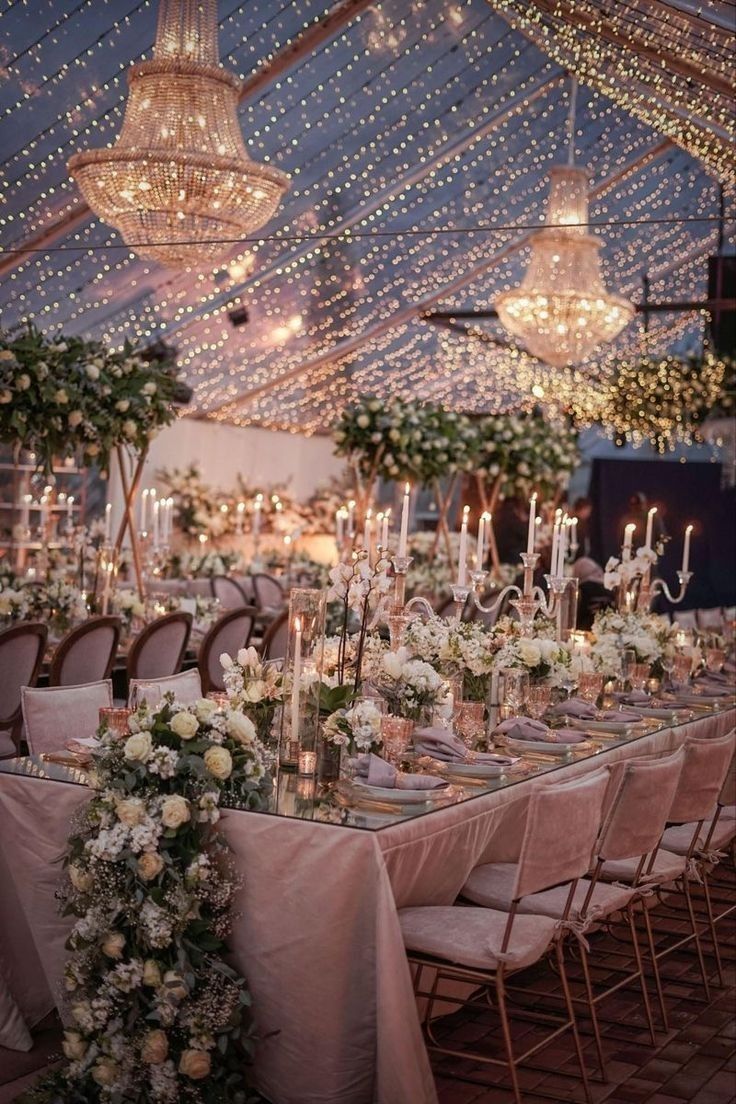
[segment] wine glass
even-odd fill
[[[645,690],[650,674],[650,664],[637,662],[631,665],[629,671],[629,680],[633,689],[641,691]]]
[[[595,672],[581,672],[578,677],[578,694],[584,700],[593,704],[596,704],[602,692],[604,679],[602,674]]]

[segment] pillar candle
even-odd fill
[[[528,554],[533,554],[535,549],[535,527],[537,495],[536,492],[532,494],[529,505],[528,535],[527,540],[527,548],[526,550]]]
[[[478,528],[476,558],[476,570],[480,571],[483,570],[483,565],[485,557],[486,529],[488,521],[490,520],[489,514],[485,512],[480,515]]]
[[[294,618],[294,642],[293,675],[291,702],[291,741],[298,741],[299,727],[299,703],[302,656],[302,628],[300,618]]]
[[[371,509],[368,509],[365,516],[363,545],[365,550],[368,554],[368,563],[372,562],[371,561],[372,535],[372,513]]]
[[[648,551],[652,549],[653,525],[654,516],[657,511],[657,507],[653,507],[648,510],[645,537],[645,547]]]
[[[460,534],[460,541],[458,561],[457,580],[457,586],[466,586],[467,558],[467,542],[468,530],[469,506],[465,505],[463,509],[463,513]]]
[[[693,529],[693,525],[691,524],[686,527],[685,531],[683,551],[682,572],[685,573],[689,571],[690,548],[691,536]]]
[[[398,553],[399,557],[407,557],[408,533],[411,488],[409,483],[406,483],[403,499]]]

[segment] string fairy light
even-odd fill
[[[260,99],[241,107],[253,156],[287,170],[294,179],[284,216],[252,250],[256,267],[243,279],[197,271],[174,277],[126,249],[100,246],[101,225],[93,218],[59,244],[79,246],[78,253],[47,252],[27,257],[4,282],[4,325],[33,314],[43,326],[103,337],[113,345],[170,336],[195,393],[190,412],[246,424],[254,421],[298,432],[324,431],[338,402],[365,386],[382,395],[405,385],[422,395],[443,394],[456,406],[493,401],[494,388],[479,393],[477,381],[506,371],[504,354],[491,358],[487,350],[458,355],[449,372],[443,337],[417,319],[381,330],[405,308],[478,271],[443,307],[481,305],[518,283],[526,255],[523,247],[490,265],[491,258],[524,236],[517,227],[539,224],[547,174],[564,144],[564,111],[557,85],[533,100],[534,88],[561,75],[556,61],[545,62],[531,43],[479,0],[456,5],[463,20],[449,25],[445,3],[428,0],[413,13],[398,51],[365,48],[369,19],[358,20],[274,82]],[[715,210],[716,186],[695,160],[676,147],[646,158],[663,144],[647,123],[635,121],[616,104],[588,90],[577,150],[591,171],[596,221],[608,222],[604,263],[624,295],[636,298],[643,266],[652,274],[652,297],[678,299],[705,294],[702,258],[715,248],[716,231],[713,223],[661,222],[646,229],[614,224],[622,217],[702,217]],[[53,86],[56,102],[66,108],[57,131],[12,167],[19,180],[6,191],[1,237],[17,237],[22,223],[40,225],[75,205],[62,163],[72,147],[114,137],[124,105],[122,74],[134,51],[118,52],[131,41],[129,31],[64,73]],[[270,12],[268,30],[250,5],[224,5],[228,52],[224,55],[241,76],[260,58],[270,56],[322,13],[321,4],[307,2]],[[665,317],[651,326],[657,352],[692,339],[696,323],[691,316]],[[291,380],[288,373],[354,340],[357,349]],[[99,73],[112,84],[77,110],[76,91],[92,88]],[[247,327],[233,331],[226,312],[241,301],[252,317]],[[302,329],[277,346],[273,334],[299,314]],[[617,356],[635,355],[637,337],[633,333],[616,343]],[[38,127],[20,114],[16,125],[29,146]],[[335,233],[357,211],[364,212],[341,238],[319,240],[320,233]],[[445,164],[441,160],[461,133],[468,144]],[[394,7],[378,5],[393,28],[402,22]],[[492,235],[469,232],[489,221],[504,229]],[[518,102],[520,108],[493,128],[491,119]],[[397,226],[428,231],[425,235],[397,236]],[[108,51],[119,62],[114,71],[99,64]],[[598,194],[597,184],[624,174],[620,182]],[[586,363],[590,394],[599,378]],[[20,179],[28,159],[34,164],[26,184]],[[38,60],[42,67],[51,56],[46,43]],[[247,399],[249,392],[269,385],[272,389]],[[29,182],[39,196],[29,203]],[[35,108],[32,96],[20,112]]]

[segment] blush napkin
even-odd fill
[[[554,743],[577,743],[586,739],[585,734],[569,729],[552,730],[541,722],[525,716],[509,718],[496,727],[493,734],[501,734],[512,740],[523,741],[536,741]]]
[[[553,711],[556,715],[573,717],[580,720],[617,722],[625,724],[634,723],[642,719],[640,714],[632,711],[620,710],[611,710],[599,712],[592,704],[581,699],[573,698],[556,706]]]
[[[406,773],[400,771],[390,763],[371,753],[360,757],[358,763],[356,777],[362,782],[368,785],[382,788],[412,789],[417,790],[445,788],[448,784],[445,780],[430,775]]]
[[[460,739],[449,730],[438,726],[432,726],[415,731],[413,741],[416,754],[421,755],[427,755],[436,759],[448,762],[494,763],[500,766],[512,766],[516,761],[513,757],[501,755],[496,753],[471,752]]]

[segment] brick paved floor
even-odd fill
[[[591,1090],[595,1104],[734,1104],[736,1100],[736,912],[718,923],[725,987],[711,986],[710,1002],[705,1001],[696,956],[685,949],[676,952],[662,964],[670,1031],[663,1031],[652,983],[650,988],[657,1043],[652,1047],[637,982],[599,1004],[608,1081],[591,1080]],[[513,1104],[507,1072],[466,1059],[434,1054],[433,1065],[441,1104]],[[584,1101],[570,1032],[565,1033],[530,1060],[534,1068],[520,1067],[519,1078],[525,1100],[553,1100],[559,1103]],[[472,1006],[445,1018],[436,1034],[442,1045],[462,1050],[473,1047],[480,1053],[502,1057],[503,1051],[499,1019],[493,1011]],[[604,984],[613,964],[632,962],[614,955],[616,951],[630,952],[631,944],[600,931],[590,938],[594,980]],[[533,1005],[524,988],[557,992],[559,981],[547,965],[540,965],[511,981],[523,990],[510,1009]],[[541,1038],[539,1026],[514,1018],[511,1032],[520,1052]],[[731,872],[716,892],[723,908],[736,904],[736,883]],[[597,1070],[590,1022],[580,1017],[588,1069]],[[664,912],[658,908],[652,915],[662,915],[662,927],[668,930],[658,935],[658,947],[664,947],[675,932],[686,930],[679,920],[664,922]],[[715,959],[706,953],[706,969],[715,976]],[[570,963],[571,978],[582,979],[575,961]]]
[[[663,967],[671,1030],[663,1032],[652,992],[657,1044],[651,1047],[639,991],[635,986],[618,992],[600,1006],[608,1082],[592,1081],[592,1095],[597,1104],[736,1104],[736,916],[736,912],[718,925],[724,960],[725,988],[712,987],[710,1003],[705,1003],[695,955],[676,952]],[[458,1058],[433,1056],[440,1104],[514,1104],[507,1076],[501,1069]],[[569,1031],[536,1056],[533,1069],[521,1067],[519,1075],[525,1101],[583,1102]],[[60,1052],[58,1023],[50,1017],[36,1037],[36,1048],[25,1056],[0,1049],[0,1104],[9,1104],[34,1081],[49,1060]],[[497,1055],[502,1054],[500,1028],[495,1012],[471,1008],[443,1018],[437,1032],[445,1045]],[[615,951],[629,952],[629,944],[599,932],[590,938],[595,980],[604,982],[612,965],[630,960],[616,958]],[[546,967],[524,972],[525,985],[555,993],[560,985],[554,974]],[[516,1045],[526,1047],[539,1036],[537,1026],[515,1019],[512,1028]],[[736,881],[731,874],[718,892],[723,907],[736,904]],[[595,1069],[595,1056],[588,1024],[583,1020],[581,1026],[589,1068]],[[571,962],[571,975],[577,977],[580,970]],[[708,970],[714,971],[713,958],[707,955]],[[683,931],[679,922],[668,926]],[[519,1003],[529,1002],[522,994]]]

